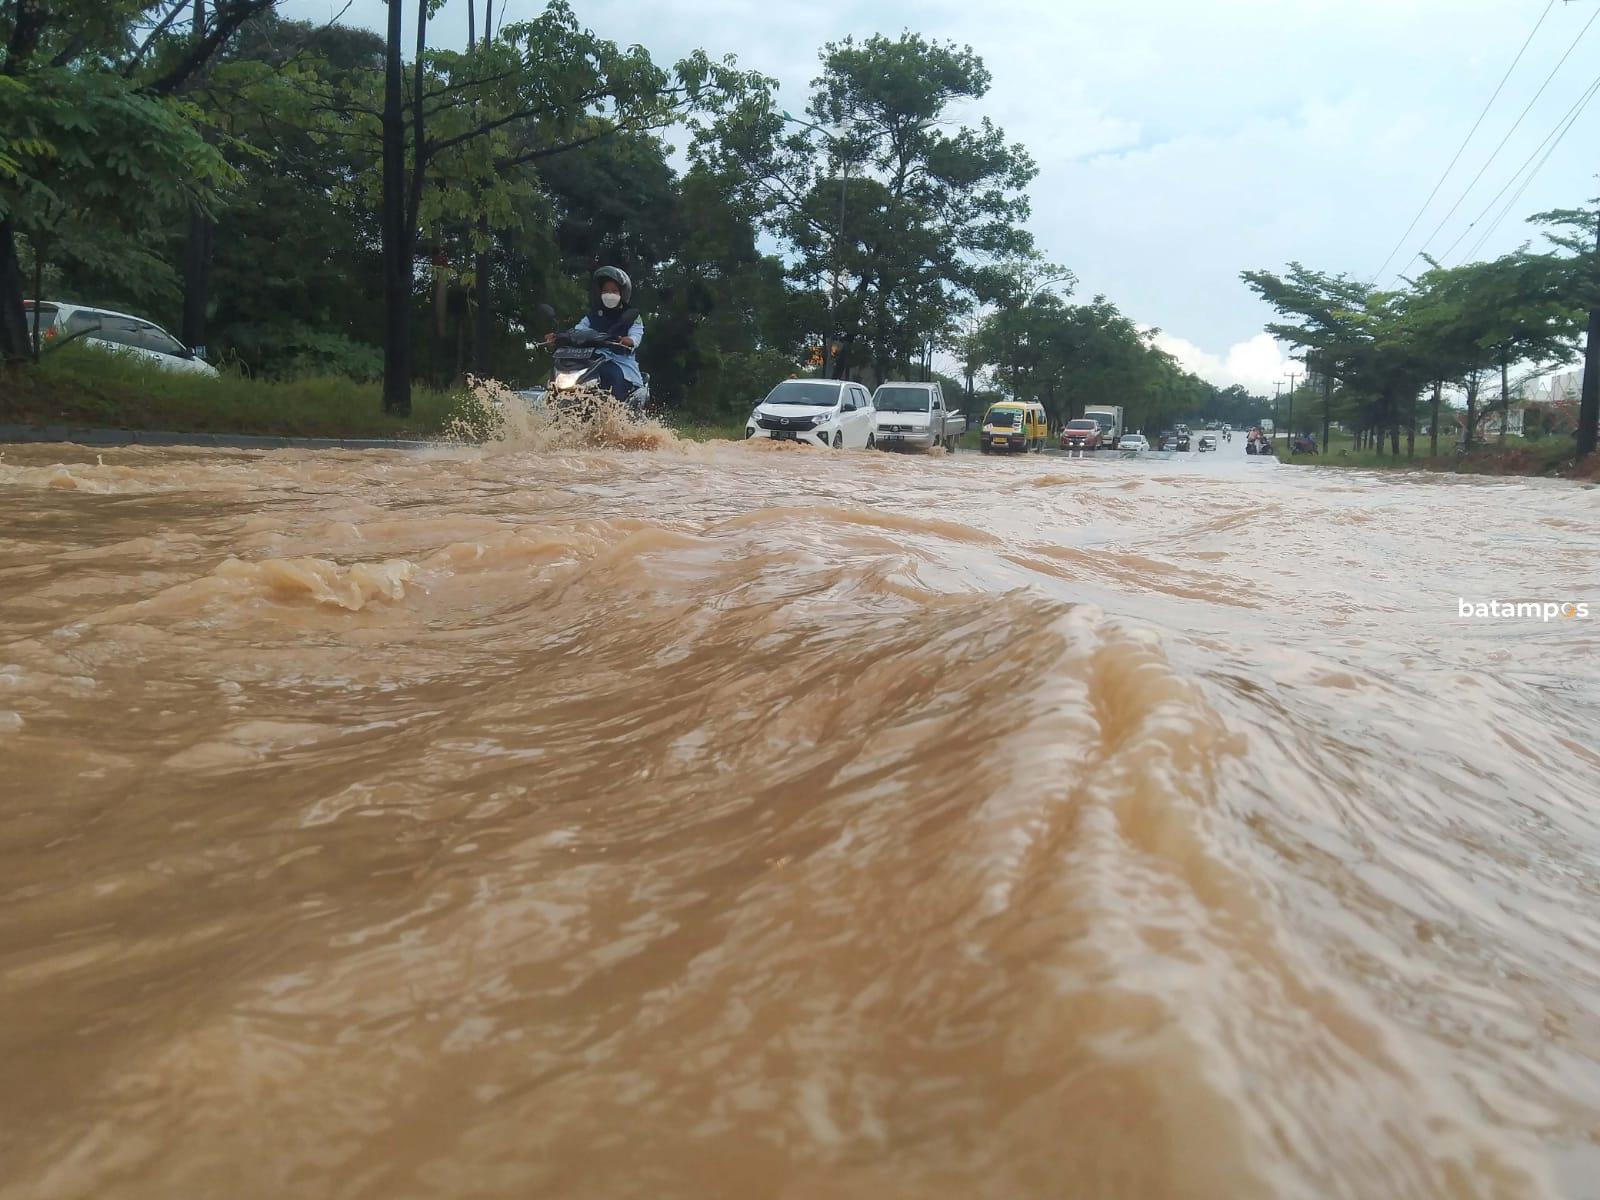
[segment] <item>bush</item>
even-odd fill
[[[250,368],[251,373],[270,379],[296,379],[309,376],[344,376],[358,381],[377,382],[382,377],[383,357],[380,347],[356,341],[337,331],[324,330],[298,323],[279,325],[245,324],[230,326],[216,342],[224,357],[235,357]]]

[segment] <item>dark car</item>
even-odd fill
[[[1186,431],[1167,431],[1162,434],[1159,445],[1161,450],[1169,452],[1176,451],[1188,451],[1190,447],[1190,434]]]

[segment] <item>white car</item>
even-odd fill
[[[44,301],[38,304],[39,338],[44,349],[54,342],[81,341],[96,348],[129,354],[168,370],[217,377],[218,371],[158,325],[143,318],[109,310],[63,302]],[[35,316],[33,301],[24,301],[25,316],[31,336]]]
[[[1123,435],[1118,448],[1123,451],[1146,452],[1151,448],[1145,435],[1135,433]]]
[[[746,439],[759,437],[836,448],[875,448],[875,413],[870,396],[862,385],[850,381],[819,379],[790,379],[781,382],[756,406],[747,423]]]

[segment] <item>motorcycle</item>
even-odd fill
[[[552,375],[545,401],[560,410],[576,410],[586,416],[596,394],[609,391],[600,381],[600,368],[605,359],[599,351],[602,347],[618,345],[617,340],[600,332],[582,328],[572,328],[555,334],[554,342],[547,347],[553,358]],[[650,407],[649,378],[642,376],[643,381],[622,400],[624,405],[633,415],[644,415]],[[555,312],[549,305],[541,305],[539,311],[554,324]]]

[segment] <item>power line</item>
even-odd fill
[[[1520,166],[1516,168],[1497,193],[1439,256],[1440,262],[1448,258],[1456,248],[1484,219],[1541,153],[1549,142],[1563,132],[1568,123],[1584,106],[1600,85],[1600,78],[1596,78],[1561,117]]]
[[[1551,0],[1540,16],[1466,136],[1422,205],[1381,265],[1369,280],[1369,284],[1375,282],[1398,252],[1438,193],[1505,86],[1529,45],[1557,1]]]
[[[1563,127],[1558,123],[1559,134],[1523,181],[1521,186],[1501,210],[1493,222],[1483,233],[1462,261],[1467,261],[1474,257],[1514,207],[1581,115],[1600,87],[1600,79],[1597,79],[1583,95]]]
[[[1536,92],[1459,198],[1411,260],[1407,260],[1407,264],[1426,252],[1427,248],[1439,234],[1492,164],[1528,113],[1537,102],[1589,29],[1600,16],[1599,8],[1582,28]]]

